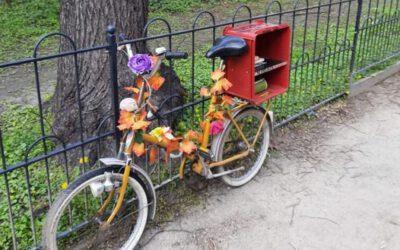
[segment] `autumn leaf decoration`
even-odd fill
[[[213,81],[213,86],[209,89],[206,87],[202,87],[200,91],[200,96],[205,97],[211,97],[211,103],[209,106],[208,113],[207,111],[206,116],[209,120],[211,125],[210,130],[211,134],[214,135],[221,133],[223,131],[225,118],[224,115],[226,107],[235,104],[234,100],[229,96],[222,93],[228,89],[233,86],[229,80],[225,78],[225,72],[219,69],[211,73],[211,78]]]
[[[165,80],[161,75],[160,77],[159,73],[156,73],[156,74],[152,76],[152,77],[148,79],[148,82],[151,88],[156,91],[159,90],[165,81]]]
[[[172,133],[172,131],[170,127],[156,127],[149,133],[150,135],[155,137],[158,141],[164,144],[165,144],[166,150],[166,162],[171,152],[176,151],[179,149],[179,142],[180,138],[175,137]],[[152,158],[153,156],[151,154],[156,154],[156,152],[154,152],[150,151],[150,158],[150,162],[152,162]]]
[[[118,129],[123,130],[131,129],[132,130],[141,130],[145,131],[150,124],[152,122],[146,121],[144,120],[146,116],[146,112],[144,111],[143,111],[139,114],[135,114],[132,112],[121,110],[120,112],[120,116],[118,121],[119,125],[118,124]]]
[[[197,148],[197,147],[193,141],[186,139],[184,139],[180,144],[180,148],[179,148],[181,152],[187,155],[189,155],[193,153]]]
[[[202,87],[200,90],[200,96],[204,97],[208,97],[212,96],[216,97],[221,94],[225,91],[232,87],[232,83],[229,80],[224,77],[225,76],[225,72],[220,69],[217,69],[217,70],[211,73],[211,78],[213,81],[213,86],[209,89],[206,87]],[[233,105],[233,102],[232,98],[226,95],[222,95],[222,102],[219,104],[226,105]]]
[[[132,151],[135,155],[139,157],[145,154],[145,147],[143,142],[139,140],[140,136],[136,136],[136,135],[140,135],[142,131],[145,131],[150,124],[150,122],[149,121],[145,121],[146,113],[147,112],[143,111],[139,114],[135,114],[132,112],[121,110],[120,113],[119,124],[118,129],[123,130],[131,130],[135,132],[135,140],[133,143],[132,147]]]
[[[145,151],[145,147],[143,142],[139,143],[138,142],[134,142],[132,149],[133,153],[135,153],[135,155],[139,157],[143,155],[144,155]]]
[[[150,72],[159,59],[158,57],[145,55],[146,54],[138,54],[129,59],[128,67],[136,74],[136,85],[134,86],[125,87],[125,89],[133,94],[133,98],[126,98],[120,102],[120,116],[118,122],[118,130],[129,130],[134,132],[134,137],[132,147],[132,152],[139,157],[145,154],[145,144],[142,138],[142,133],[146,131],[149,126],[150,126],[151,122],[146,120],[147,112],[143,109],[138,109],[138,105],[140,96],[140,88],[147,82],[148,87],[155,91],[159,90],[162,86],[165,80],[158,72],[154,74],[150,77],[146,79],[146,72]],[[146,101],[149,96],[149,90],[147,86],[142,94],[142,101]],[[156,157],[156,152],[151,149],[150,154],[151,161],[154,161]]]

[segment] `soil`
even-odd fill
[[[37,90],[33,68],[29,68],[25,66],[23,67],[15,67],[8,69],[0,75],[0,113],[4,107],[5,104],[26,105],[38,105],[38,97]],[[40,92],[42,101],[48,97],[53,95],[55,87],[57,70],[55,65],[48,64],[39,67]]]
[[[400,87],[400,74],[374,87],[374,89],[351,99],[344,99],[327,106],[317,112],[315,116],[303,119],[275,132],[275,140],[278,150],[273,152],[268,162],[253,181],[240,188],[232,189],[219,183],[212,183],[206,190],[199,193],[200,197],[207,197],[205,201],[178,216],[172,221],[147,230],[141,241],[141,247],[147,249],[400,249],[400,185],[398,181],[400,177]]]

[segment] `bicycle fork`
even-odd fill
[[[127,162],[124,168],[124,171],[122,179],[122,183],[118,191],[118,198],[116,202],[116,204],[107,220],[101,225],[101,228],[105,229],[106,228],[110,225],[115,218],[122,206],[128,184],[129,178],[131,171],[131,167],[129,162],[127,160]],[[104,202],[96,214],[99,216],[103,215],[105,211],[112,199],[115,194],[115,187],[116,189],[115,183],[109,183],[112,185],[110,185],[112,189],[110,190],[108,195]],[[102,185],[106,186],[106,184],[105,183],[110,182],[110,177],[106,176],[106,181]],[[105,175],[112,175],[113,174],[105,172]]]

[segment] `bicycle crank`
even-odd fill
[[[211,179],[220,177],[226,175],[239,171],[246,169],[244,167],[240,167],[235,169],[225,171],[215,174],[213,174],[206,176],[206,179]]]

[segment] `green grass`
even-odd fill
[[[6,111],[0,117],[3,140],[4,147],[7,163],[11,165],[24,160],[25,151],[40,135],[41,130],[37,122],[38,118],[37,109],[30,107],[8,106]],[[15,223],[16,233],[21,247],[26,248],[32,243],[30,232],[30,217],[28,205],[28,196],[25,179],[24,171],[20,170],[11,173],[7,176],[9,184],[10,196],[13,206],[13,212]],[[10,225],[8,215],[8,206],[6,197],[5,180],[3,176],[0,180],[0,230],[2,237],[0,237],[0,246],[7,247],[11,247],[11,236],[9,227]],[[32,194],[35,199],[34,201],[35,207],[41,200],[41,198],[46,196],[46,191],[44,177],[45,171],[37,171],[35,164],[29,169],[35,169],[31,172]],[[35,147],[29,156],[32,157],[43,152],[42,147]],[[45,125],[48,133],[49,126]]]
[[[21,58],[32,54],[34,46],[40,36],[50,32],[59,30],[59,23],[58,19],[59,11],[59,0],[13,0],[12,6],[9,7],[4,4],[0,4],[0,62]]]
[[[0,4],[0,62],[14,60],[32,55],[35,44],[42,35],[59,30],[59,0],[13,0],[11,8],[4,4]],[[190,9],[201,9],[207,7],[219,5],[220,1],[216,0],[203,1],[201,0],[152,0],[150,3],[150,17],[157,16],[169,16],[173,13],[182,13]],[[228,2],[238,3],[244,1],[232,0]]]

